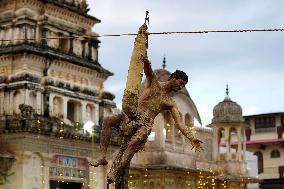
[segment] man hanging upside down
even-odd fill
[[[188,83],[188,76],[183,71],[177,70],[169,77],[168,81],[159,83],[152,69],[147,57],[147,43],[148,36],[147,29],[147,25],[143,24],[139,29],[135,42],[128,74],[126,87],[123,98],[122,107],[122,113],[105,118],[103,122],[100,143],[100,155],[98,160],[91,165],[96,167],[100,165],[105,165],[109,162],[106,161],[106,155],[107,149],[111,136],[112,127],[117,129],[122,139],[120,150],[113,163],[107,178],[109,183],[113,183],[129,164],[135,153],[137,153],[145,144],[153,126],[155,117],[160,113],[166,110],[170,111],[175,122],[175,126],[180,130],[182,134],[188,138],[192,146],[196,151],[200,151],[202,149],[200,140],[196,138],[190,130],[182,124],[179,112],[175,103],[171,96],[172,92],[176,92],[182,89]],[[146,76],[146,82],[143,91],[141,92],[142,73],[143,69]]]

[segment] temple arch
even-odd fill
[[[62,118],[63,116],[63,99],[61,97],[55,96],[53,99],[53,114],[55,117]]]
[[[90,121],[94,122],[95,120],[95,106],[92,104],[87,104],[85,108],[86,112],[86,121]]]
[[[165,135],[165,138],[167,142],[173,142],[173,133],[174,121],[169,111],[165,111],[163,114],[165,123],[164,126],[164,131],[163,131]]]
[[[67,118],[72,122],[78,122],[82,121],[82,105],[80,101],[73,100],[69,100],[67,103]]]
[[[233,139],[235,139],[237,136],[237,132],[236,128],[233,127],[229,129],[229,146],[230,144],[229,152],[231,152],[232,147],[233,143],[232,145]]]
[[[225,133],[225,129],[221,127],[221,128],[218,129],[217,133],[218,149],[217,153],[220,154],[225,154],[225,153],[221,151],[221,149],[223,146],[226,147]]]

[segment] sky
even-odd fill
[[[154,70],[162,67],[163,56],[166,57],[167,70],[172,72],[178,69],[185,71],[189,76],[189,82],[186,87],[197,107],[204,127],[210,123],[213,116],[213,107],[224,99],[226,84],[229,84],[229,96],[243,108],[243,115],[277,112],[284,112],[284,88],[282,83],[284,79],[284,32],[254,32],[250,33],[220,33],[177,35],[149,35],[149,42],[148,55]],[[238,1],[216,0],[204,0],[200,1],[190,0],[120,0],[88,0],[91,14],[102,21],[93,27],[93,31],[101,35],[108,34],[137,33],[138,28],[144,21],[146,10],[150,12],[150,19],[149,32],[182,31],[223,30],[248,29],[261,29],[284,28],[284,1],[278,0],[271,1],[263,0],[242,0]],[[100,37],[99,64],[115,74],[105,82],[105,90],[116,94],[115,101],[120,108],[121,100],[126,80],[129,63],[134,40],[134,36],[123,36],[119,37]]]

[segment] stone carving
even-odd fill
[[[8,77],[6,76],[0,76],[0,84],[5,83],[7,81]]]
[[[38,83],[40,82],[40,78],[36,75],[29,73],[21,73],[17,74],[11,77],[11,82],[27,81],[34,82],[34,83]]]
[[[105,91],[102,93],[102,97],[103,99],[114,100],[115,96],[115,95],[109,92]]]
[[[35,111],[31,106],[23,104],[21,104],[20,103],[19,108],[21,112],[21,116],[24,118],[33,118]]]

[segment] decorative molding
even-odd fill
[[[109,76],[113,75],[113,73],[103,68],[99,63],[95,61],[87,60],[66,53],[55,51],[57,50],[48,47],[44,47],[36,45],[26,44],[20,44],[18,45],[11,45],[3,47],[0,47],[0,58],[2,54],[3,55],[12,54],[13,57],[15,55],[13,54],[23,53],[25,52],[34,54],[50,58],[58,59],[72,63],[76,65],[88,68],[94,69],[98,72],[97,77],[103,78],[105,79]]]
[[[52,4],[47,4],[45,7],[45,15],[48,17],[58,18],[61,20],[65,20],[68,22],[76,25],[82,27],[82,26],[87,29],[88,28],[90,28],[98,22],[98,20],[94,20],[81,15],[77,12],[73,12],[54,5]]]

